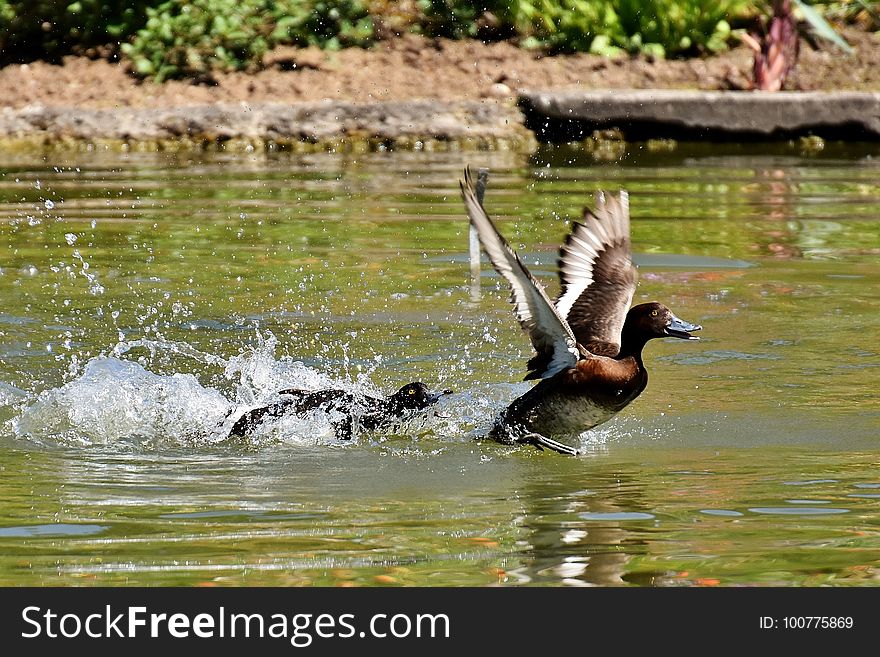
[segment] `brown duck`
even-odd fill
[[[575,436],[614,417],[646,388],[648,377],[642,358],[642,350],[649,339],[668,337],[697,340],[691,333],[702,328],[677,318],[664,304],[653,302],[630,307],[636,287],[637,273],[631,259],[628,196],[624,190],[616,196],[602,192],[597,194],[595,210],[585,209],[582,223],[576,222],[560,250],[559,269],[561,292],[553,302],[490,220],[477,196],[475,182],[467,169],[460,189],[470,219],[489,258],[498,273],[510,283],[516,315],[537,353],[528,362],[527,379],[540,379],[538,384],[510,404],[497,420],[489,436],[505,444],[526,443],[576,456],[578,450],[555,440],[553,436]]]

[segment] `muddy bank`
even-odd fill
[[[324,148],[529,148],[538,137],[556,140],[581,139],[594,129],[623,128],[625,139],[667,136],[710,139],[719,116],[707,120],[706,99],[676,106],[675,113],[692,116],[695,129],[687,133],[633,129],[662,125],[641,115],[664,110],[650,101],[627,107],[619,90],[734,90],[747,88],[753,54],[743,46],[707,59],[653,60],[641,57],[611,59],[587,54],[546,56],[505,43],[432,39],[410,35],[380,43],[374,48],[328,52],[310,48],[282,48],[267,55],[264,70],[254,74],[217,72],[212,84],[142,82],[129,75],[122,64],[71,57],[59,66],[39,62],[0,68],[0,138],[7,144],[81,146],[85,143],[109,142],[126,147],[196,148],[213,145],[287,148],[301,150]],[[842,34],[855,48],[854,56],[804,46],[793,84],[799,90],[880,92],[880,38],[878,34],[845,27]],[[583,115],[574,131],[556,130],[541,118],[585,104],[570,98],[608,89],[608,111],[599,118]],[[777,138],[812,133],[808,120],[794,130],[763,132]],[[534,103],[535,90],[566,102]],[[863,130],[829,132],[831,138],[846,138]],[[878,115],[869,103],[864,120]],[[837,110],[826,108],[822,115],[834,116]],[[741,90],[741,99],[755,95]]]
[[[547,56],[503,42],[455,41],[410,35],[379,43],[372,49],[351,48],[334,53],[312,48],[282,48],[266,55],[265,70],[255,73],[216,73],[213,85],[174,81],[159,85],[140,81],[127,74],[124,65],[69,56],[60,67],[40,62],[0,68],[0,107],[20,108],[31,105],[63,105],[80,108],[140,107],[145,108],[226,104],[297,103],[330,100],[364,103],[424,99],[449,101],[488,98],[514,98],[518,91],[529,89],[553,90],[638,89],[740,89],[748,85],[753,53],[744,45],[706,59],[654,60],[643,57],[608,58],[586,54]],[[845,26],[841,33],[856,50],[852,57],[832,49],[814,50],[804,43],[792,85],[793,90],[858,91],[880,91],[880,35]]]

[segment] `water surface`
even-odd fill
[[[548,148],[530,156],[507,153],[245,154],[6,154],[0,162],[0,584],[635,585],[663,586],[875,584],[880,548],[877,375],[880,292],[880,166],[876,147],[831,146],[809,157],[790,147],[685,146],[661,155],[635,145],[620,162],[598,162],[574,149]],[[679,316],[704,326],[702,342],[653,341],[645,352],[651,378],[647,391],[615,420],[574,440],[586,453],[578,459],[477,441],[506,403],[529,387],[521,381],[530,346],[513,318],[503,283],[485,266],[478,301],[468,282],[467,231],[456,183],[464,163],[492,168],[486,206],[531,268],[555,292],[555,249],[596,189],[628,189],[631,195],[633,243],[641,280],[635,301],[662,300]],[[334,439],[328,418],[289,419],[265,428],[247,442],[225,438],[232,418],[288,387],[340,387],[362,394],[387,394],[413,379],[456,392],[440,404],[441,415],[345,443]]]

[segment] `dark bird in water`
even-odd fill
[[[558,435],[575,436],[610,419],[644,391],[648,378],[642,358],[642,349],[651,338],[671,337],[697,340],[691,333],[702,328],[677,318],[664,304],[653,302],[630,307],[637,284],[637,273],[631,259],[628,196],[623,190],[616,196],[601,192],[597,194],[595,210],[585,209],[581,223],[576,222],[560,251],[559,266],[561,292],[553,302],[497,229],[479,202],[471,172],[467,168],[460,188],[470,221],[477,231],[481,244],[498,273],[510,283],[516,315],[537,353],[528,362],[528,379],[540,379],[539,383],[509,405],[496,421],[489,436],[505,444],[527,443],[575,456],[579,451],[552,438]]]
[[[347,440],[351,438],[356,425],[367,431],[385,429],[414,416],[419,411],[427,408],[452,391],[431,392],[424,383],[415,382],[406,385],[389,397],[383,398],[356,395],[342,390],[334,389],[315,391],[288,389],[278,392],[283,398],[269,405],[249,410],[235,422],[230,432],[230,437],[246,437],[253,433],[262,422],[290,415],[302,415],[315,410],[340,416],[332,421],[337,439]]]

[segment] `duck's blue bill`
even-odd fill
[[[691,335],[691,333],[689,332],[701,330],[702,326],[698,325],[692,324],[672,315],[670,320],[666,328],[666,332],[668,336],[684,339],[699,340],[698,336]]]

